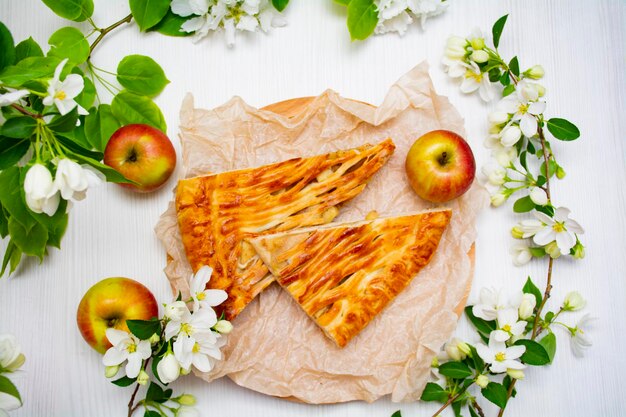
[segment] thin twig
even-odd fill
[[[466,391],[469,386],[468,387],[462,388],[456,395],[449,398],[448,401],[435,412],[432,417],[438,417],[440,413],[444,410],[460,397]]]
[[[12,107],[17,110],[21,113],[28,116],[35,118],[40,118],[43,117],[39,114],[34,113],[29,111],[23,107],[15,103],[12,103],[11,106]]]
[[[128,412],[127,417],[131,417],[134,412],[140,406],[141,402],[141,401],[136,404],[134,404],[135,398],[138,392],[140,386],[139,382],[138,384],[137,382],[134,390],[131,396],[130,400],[128,404]],[[145,362],[143,368],[144,372],[152,358],[148,358]]]
[[[132,14],[131,14],[107,27],[102,29],[97,29],[100,33],[93,43],[90,47],[90,56],[95,48],[106,35],[106,34],[120,26],[125,23],[130,23],[132,19]]]
[[[476,400],[472,401],[472,403],[473,406],[476,410],[480,417],[485,417],[485,415],[482,409]]]

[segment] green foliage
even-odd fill
[[[116,385],[120,387],[127,387],[135,383],[136,382],[136,378],[130,378],[126,376],[125,376],[116,380],[110,381],[115,385]]]
[[[56,31],[50,38],[48,42],[52,46],[47,55],[59,58],[60,60],[67,58],[70,64],[77,65],[84,63],[87,59],[89,57],[90,51],[89,43],[83,34],[78,29],[71,27],[65,27]]]
[[[558,118],[552,118],[547,121],[547,127],[551,134],[557,139],[564,141],[571,141],[576,139],[580,137],[580,132],[578,128],[572,123],[566,119]]]
[[[160,22],[148,30],[155,31],[164,35],[178,37],[184,37],[189,36],[193,34],[193,32],[186,32],[181,30],[182,24],[187,21],[191,17],[184,17],[174,14],[169,10]]]
[[[34,80],[38,80],[52,77],[57,66],[61,61],[55,57],[39,57],[35,56],[26,58],[14,65],[5,68],[0,74],[0,82],[6,86],[14,88],[19,88],[25,83]]]
[[[0,71],[9,66],[15,63],[16,57],[16,49],[13,38],[10,32],[6,26],[0,21]]]
[[[21,402],[22,402],[20,395],[16,387],[15,386],[7,377],[0,375],[0,391],[1,393],[5,393],[16,398]]]
[[[161,323],[156,317],[151,320],[126,320],[126,323],[131,333],[141,340],[148,340],[152,335],[161,333]]]
[[[157,25],[166,15],[170,7],[170,0],[129,0],[131,12],[141,31],[145,31]]]
[[[501,408],[505,408],[507,403],[507,391],[505,387],[501,384],[494,382],[490,382],[487,386],[481,390],[482,395],[488,400],[494,404]]]
[[[448,393],[439,385],[435,383],[429,382],[422,393],[420,400],[425,401],[429,401],[446,402],[448,399]]]
[[[551,332],[539,340],[539,344],[544,348],[549,358],[549,364],[553,361],[556,351],[556,337],[554,333]]]
[[[166,133],[167,128],[165,120],[159,108],[153,101],[146,97],[132,93],[128,91],[122,91],[114,97],[111,106],[111,110],[116,119],[122,123],[122,125],[137,123],[150,125]]]
[[[171,397],[172,391],[171,389],[163,390],[157,383],[151,382],[149,386],[147,391],[145,400],[148,402],[164,403],[166,401]]]
[[[499,45],[500,38],[502,34],[505,25],[508,17],[508,15],[504,15],[496,21],[492,28],[492,34],[494,47],[497,49]]]
[[[92,16],[94,8],[93,0],[42,0],[53,12],[63,18],[74,21],[81,22]]]
[[[515,345],[525,346],[526,350],[521,357],[521,359],[524,363],[535,366],[540,366],[548,364],[550,362],[550,358],[544,347],[540,344],[532,340],[526,339],[521,339],[517,341],[516,340]]]
[[[272,4],[274,7],[274,8],[280,12],[282,12],[287,6],[289,2],[289,0],[272,0]]]
[[[515,201],[513,208],[514,212],[518,213],[522,213],[529,212],[535,208],[535,204],[530,197],[531,196],[524,196],[526,197],[522,197]]]
[[[519,76],[520,74],[519,64],[517,56],[514,56],[509,63],[509,68],[512,73],[516,76]]]
[[[37,125],[36,121],[32,117],[24,116],[19,116],[12,118],[8,119],[0,128],[0,134],[6,137],[11,138],[17,139],[24,138],[29,138],[34,132]]]
[[[440,365],[439,370],[440,374],[452,378],[459,379],[463,379],[472,375],[472,372],[468,365],[462,362],[451,361]]]
[[[484,341],[488,340],[489,334],[494,330],[496,330],[496,325],[495,321],[487,321],[477,317],[473,314],[472,310],[472,306],[467,306],[464,311],[466,315],[471,322],[477,330],[479,334]]]
[[[87,139],[92,147],[97,150],[103,152],[112,134],[121,127],[121,123],[116,119],[111,110],[111,106],[107,104],[101,104],[97,109],[95,108],[91,110],[85,121],[85,132]]]
[[[529,276],[526,281],[522,289],[523,293],[531,294],[535,297],[536,301],[536,307],[539,307],[542,301],[542,295],[540,290],[539,289],[533,282]]]
[[[18,139],[0,136],[0,170],[8,168],[17,163],[27,152],[30,146],[30,141],[26,138],[18,138]]]
[[[392,414],[391,417],[402,417],[401,411],[399,410],[398,410]]]
[[[131,55],[125,57],[119,64],[117,70],[117,81],[129,91],[138,94],[153,97],[159,94],[169,82],[160,66],[152,58],[141,55]]]
[[[34,39],[30,37],[16,45],[16,57],[15,62],[18,62],[26,58],[31,57],[43,57],[43,52],[41,48]]]
[[[363,40],[370,36],[374,31],[378,22],[378,12],[375,4],[373,0],[353,0],[348,4],[347,11],[347,24],[352,40]]]

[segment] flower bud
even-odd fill
[[[483,63],[488,61],[489,57],[489,56],[486,51],[480,50],[474,50],[470,56],[470,59],[477,63]]]
[[[546,192],[542,189],[538,187],[533,187],[530,191],[529,195],[531,200],[537,205],[544,206],[548,203],[548,200]]]
[[[167,384],[176,380],[179,376],[181,372],[180,365],[178,361],[174,355],[170,353],[166,353],[161,360],[157,365],[157,373],[160,379],[163,383]]]
[[[492,185],[500,185],[504,184],[506,180],[506,176],[507,172],[505,168],[498,164],[491,162],[482,167],[482,173]]]
[[[457,348],[460,349],[458,350],[466,355],[472,356],[471,355],[471,350],[469,345],[468,344],[464,342],[459,340],[457,343]]]
[[[120,368],[119,364],[114,366],[109,366],[105,367],[105,377],[108,378],[112,378],[116,376]]]
[[[476,383],[479,387],[484,388],[490,383],[489,379],[487,375],[480,375],[476,377]]]
[[[465,344],[461,340],[457,338],[453,338],[450,342],[446,343],[445,347],[445,351],[452,360],[457,361],[463,361],[466,357],[468,355],[459,349],[459,344]]]
[[[520,239],[524,238],[524,233],[522,229],[518,226],[516,226],[511,229],[511,233],[512,237],[516,239]]]
[[[579,260],[584,258],[585,256],[585,249],[578,239],[575,245],[571,250],[570,253],[572,257]]]
[[[471,47],[475,50],[481,50],[485,47],[485,43],[484,38],[480,37],[475,37],[471,39],[470,38],[470,43]]]
[[[545,95],[546,91],[545,87],[543,85],[536,83],[535,82],[535,87],[538,93],[539,98],[540,97],[542,97]]]
[[[140,385],[146,385],[149,381],[149,376],[142,368],[139,373],[137,377],[137,383]]]
[[[445,54],[448,58],[453,59],[460,59],[464,58],[467,52],[466,50],[467,42],[465,39],[455,36],[451,36],[448,40],[446,45]]]
[[[553,241],[546,245],[545,246],[544,248],[546,252],[552,259],[556,259],[561,256],[561,251],[556,242],[557,241]]]
[[[523,371],[521,370],[516,369],[512,369],[508,368],[506,372],[511,378],[520,380],[524,379],[525,375]]]
[[[536,299],[534,295],[525,293],[522,296],[519,308],[519,319],[525,320],[532,316],[536,305]]]
[[[160,341],[160,337],[159,334],[155,333],[149,338],[149,341],[151,345],[154,345]]]
[[[228,334],[232,331],[233,327],[233,326],[229,321],[225,320],[220,320],[215,324],[214,328],[216,331],[222,334]]]
[[[181,320],[184,314],[188,312],[188,308],[185,302],[181,301],[175,301],[165,306],[164,312],[164,316],[170,320],[179,321]]]
[[[556,173],[555,173],[557,178],[560,179],[561,179],[565,178],[566,174],[565,170],[560,166],[557,166]]]
[[[183,406],[176,412],[176,416],[179,417],[198,417],[201,415],[200,414],[196,408]]]
[[[510,147],[516,144],[520,140],[522,133],[518,125],[511,125],[502,130],[500,137],[500,140],[503,146]]]
[[[177,400],[176,400],[179,404],[187,406],[192,406],[196,404],[196,399],[193,395],[189,394],[184,394],[180,396],[179,396]]]
[[[532,258],[532,254],[529,248],[525,242],[520,242],[513,245],[510,249],[510,253],[512,256],[514,265],[521,266],[529,262]]]
[[[438,368],[439,364],[439,360],[437,356],[435,355],[432,360],[431,363],[431,367],[434,368]]]
[[[4,369],[12,372],[21,367],[25,360],[24,355],[21,354],[21,349],[14,335],[6,334],[4,335],[0,335],[0,369]]]
[[[180,368],[180,375],[184,375],[182,376],[188,375],[191,371],[191,369]]]
[[[526,76],[532,79],[537,80],[542,78],[545,74],[544,68],[540,65],[536,65],[532,67],[527,71],[526,72]]]
[[[509,119],[509,114],[505,112],[501,111],[493,111],[495,112],[491,112],[488,116],[488,119],[490,123],[496,125],[500,125],[506,123]]]
[[[563,303],[563,309],[566,311],[576,311],[580,310],[585,307],[586,301],[578,291],[572,291],[567,294]]]
[[[490,199],[491,203],[492,206],[497,207],[501,206],[503,203],[507,201],[508,197],[509,196],[502,191],[499,191],[491,195]]]
[[[25,357],[24,355],[20,353],[16,359],[7,366],[6,365],[5,369],[10,372],[14,372],[18,370],[24,363],[25,361]]]
[[[502,148],[492,151],[492,155],[498,164],[504,167],[510,167],[512,162],[516,159],[517,155],[517,151],[514,147],[506,148],[502,147]]]
[[[25,177],[24,184],[25,200],[30,210],[36,213],[44,213],[52,217],[57,211],[60,201],[60,197],[58,189],[53,180],[50,171],[44,165],[37,163],[28,170]]]

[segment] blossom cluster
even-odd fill
[[[14,335],[4,334],[0,336],[0,417],[8,417],[7,412],[18,408],[22,405],[22,401],[18,391],[14,384],[3,374],[10,374],[19,370],[25,362],[25,357],[21,350],[20,346]]]
[[[206,289],[213,270],[206,265],[190,278],[190,297],[186,302],[180,298],[165,305],[163,317],[159,320],[140,322],[139,330],[135,327],[137,320],[129,323],[130,332],[111,328],[107,329],[106,335],[112,347],[108,349],[102,359],[107,377],[114,378],[122,371],[122,380],[135,382],[140,385],[147,385],[151,378],[146,370],[150,360],[154,360],[152,369],[159,382],[166,385],[189,373],[194,369],[200,372],[209,372],[222,357],[221,348],[226,344],[226,336],[232,329],[232,323],[217,317],[214,308],[226,300],[227,294],[222,290]],[[177,403],[184,411],[185,415],[191,415],[192,411],[186,407],[192,403],[190,395],[166,399]],[[139,403],[145,407],[154,406],[148,398]],[[181,415],[181,410],[175,415]]]
[[[285,21],[276,11],[269,0],[173,0],[170,7],[172,12],[179,16],[189,18],[181,26],[181,32],[194,33],[194,40],[198,41],[208,35],[210,31],[224,31],[227,45],[231,48],[235,43],[236,31],[247,32],[255,32],[259,29],[267,33],[271,27],[280,27],[286,25]]]
[[[444,12],[449,4],[446,0],[375,0],[374,2],[378,11],[378,21],[374,33],[377,34],[384,34],[390,32],[396,32],[401,35],[405,33],[409,26],[414,20],[418,20],[423,27],[427,19],[438,15]]]

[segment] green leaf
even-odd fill
[[[544,347],[540,344],[532,340],[526,339],[520,339],[513,344],[520,346],[525,346],[526,350],[522,356],[521,355],[521,360],[525,363],[529,365],[538,366],[546,365],[550,362],[550,358],[547,352]]]
[[[546,173],[546,168],[545,161],[541,164],[540,169],[540,171],[543,175],[551,178],[555,173],[557,169],[557,165],[555,161],[553,159],[549,159],[549,171],[550,172]]]
[[[515,91],[515,85],[511,84],[509,85],[508,85],[503,89],[502,96],[505,97],[511,94]]]
[[[34,39],[30,37],[16,45],[16,58],[15,62],[18,62],[26,58],[31,57],[43,57],[43,52],[41,48]]]
[[[141,340],[148,340],[152,335],[161,333],[161,324],[159,320],[155,318],[151,320],[126,320],[126,323],[131,333]]]
[[[78,154],[83,156],[100,162],[103,158],[103,153],[99,151],[93,151],[85,148],[83,144],[78,141],[81,140],[76,137],[66,133],[62,133],[57,135],[56,136],[57,141],[61,144],[64,149],[69,151],[74,154]],[[78,127],[74,133],[81,131]]]
[[[0,70],[12,65],[16,62],[16,50],[13,38],[8,28],[0,21]]]
[[[509,390],[514,380],[508,375],[507,375],[503,378],[502,385],[505,387],[507,391]],[[511,397],[515,398],[517,391],[514,387],[511,392]]]
[[[529,250],[533,256],[533,257],[540,258],[546,255],[545,250],[543,247],[529,247]]]
[[[352,40],[363,40],[370,36],[373,32],[378,23],[378,12],[374,0],[353,0],[348,4],[347,13],[347,24]]]
[[[28,230],[23,226],[13,217],[10,217],[8,223],[9,233],[14,244],[25,254],[32,256],[36,256],[42,261],[46,251],[46,246],[48,239],[48,231],[44,226],[37,222]]]
[[[72,66],[81,64],[85,62],[89,56],[90,52],[90,47],[88,41],[80,31],[73,27],[63,27],[55,32],[48,41],[51,46],[51,48],[46,55],[56,57],[62,60],[66,58]]]
[[[7,137],[17,139],[28,138],[34,133],[37,123],[35,119],[29,116],[19,116],[17,117],[9,118],[1,127],[0,134]]]
[[[347,6],[348,6],[351,0],[334,0],[335,3],[340,5]]]
[[[9,214],[5,212],[5,211],[0,203],[0,238],[4,239],[8,234],[8,220]]]
[[[289,2],[289,0],[272,0],[272,4],[277,11],[281,12],[285,9]]]
[[[111,106],[107,104],[101,104],[96,111],[94,108],[87,117],[85,121],[85,132],[87,139],[93,148],[103,152],[110,138],[121,126],[120,122],[116,119],[111,110]]]
[[[169,9],[167,13],[164,17],[158,24],[149,29],[151,31],[155,31],[164,35],[178,37],[184,37],[189,36],[193,34],[193,32],[186,32],[181,30],[181,25],[192,17],[184,17],[174,14]]]
[[[474,368],[479,371],[483,369],[485,365],[483,360],[482,359],[478,354],[474,346],[468,345],[469,346],[471,355],[470,356],[474,364]]]
[[[439,385],[435,383],[429,382],[422,393],[420,400],[425,401],[435,401],[445,403],[448,399],[448,393]]]
[[[47,229],[48,233],[47,245],[54,246],[52,247],[60,248],[60,244],[68,225],[67,201],[62,199],[61,200],[58,208],[53,216],[49,216],[46,214],[31,213],[31,216],[39,223]]]
[[[18,249],[12,241],[10,239],[6,248],[2,264],[0,271],[0,276],[1,278],[4,274],[8,265],[10,265],[9,275],[13,273],[17,267],[21,259],[22,253],[19,248]]]
[[[78,110],[79,109],[75,108],[68,113],[64,115],[58,115],[53,118],[46,126],[51,130],[57,132],[68,132],[74,130],[76,127],[76,123],[78,119]]]
[[[141,55],[129,55],[122,59],[117,68],[117,79],[119,83],[129,91],[142,95],[153,97],[159,94],[169,82],[159,64],[149,57]]]
[[[87,77],[83,77],[84,83],[84,87],[80,94],[74,99],[79,105],[85,109],[89,109],[93,104],[95,100],[96,96],[96,89],[92,81]]]
[[[536,300],[536,305],[537,307],[541,304],[542,300],[542,295],[540,290],[539,289],[533,282],[529,276],[526,281],[522,289],[523,293],[530,294],[534,295],[534,296]]]
[[[471,417],[479,417],[478,413],[475,411],[474,407],[470,404],[468,404],[468,407],[470,414]]]
[[[55,70],[60,61],[57,57],[30,57],[22,60],[16,64],[5,68],[0,74],[0,80],[6,85],[14,88],[21,87],[24,83],[43,78],[52,78]]]
[[[537,176],[536,185],[540,187],[546,184],[547,181],[545,176],[541,175]]]
[[[496,405],[501,408],[505,408],[507,401],[507,391],[505,387],[501,384],[493,382],[489,382],[487,386],[481,390],[482,395],[488,400]]]
[[[440,374],[446,376],[457,379],[463,379],[468,377],[472,375],[472,371],[465,363],[461,362],[452,361],[440,365],[439,370]]]
[[[42,0],[52,11],[61,17],[70,20],[79,22],[83,21],[92,16],[94,8],[93,0]]]
[[[0,136],[0,170],[8,168],[16,164],[27,152],[30,146],[30,142],[27,138],[17,139]]]
[[[147,410],[147,408],[144,414],[144,417],[162,417],[162,415],[158,412],[154,410]]]
[[[126,376],[125,376],[113,381],[110,382],[120,387],[127,387],[131,385],[136,382],[136,378],[130,378]]]
[[[153,401],[159,403],[163,403],[168,400],[171,395],[171,390],[167,390],[163,390],[159,385],[151,381],[146,394],[146,401]],[[166,395],[168,391],[170,392],[170,396]]]
[[[527,153],[528,152],[524,151],[520,154],[520,163],[523,168],[527,171],[528,171],[527,164]]]
[[[511,71],[515,76],[519,76],[520,72],[518,59],[516,55],[515,57],[513,57],[509,63],[509,68]]]
[[[133,17],[137,22],[141,31],[145,31],[159,23],[164,18],[170,7],[170,0],[129,0],[130,7]]]
[[[510,85],[511,84],[510,80],[510,76],[508,71],[504,71],[499,79],[499,82],[505,87]]]
[[[71,153],[72,158],[89,165],[97,169],[104,174],[108,182],[120,183],[124,183],[135,184],[135,182],[127,179],[120,173],[112,168],[92,158],[76,153]]]
[[[530,196],[524,196],[526,197],[522,197],[515,201],[513,208],[514,212],[519,213],[523,213],[528,212],[534,209],[535,207],[535,203],[531,200]]]
[[[29,230],[36,222],[32,216],[30,211],[26,206],[24,198],[22,194],[23,190],[20,179],[20,169],[15,166],[0,171],[0,202],[5,210],[9,213],[11,217],[19,222],[25,229]]]
[[[497,49],[499,45],[500,38],[504,28],[506,22],[508,17],[508,15],[504,15],[496,21],[492,28],[493,43],[495,48]]]
[[[461,412],[461,408],[462,406],[461,401],[463,401],[459,398],[451,404],[451,407],[453,411],[455,417],[462,417]]]
[[[580,137],[580,132],[578,128],[572,123],[566,119],[558,118],[552,118],[547,121],[547,127],[551,134],[557,139],[564,141],[571,141],[576,139]]]
[[[488,337],[491,332],[496,329],[496,324],[495,320],[493,321],[487,321],[483,319],[477,317],[473,314],[472,310],[472,306],[467,306],[464,311],[466,315],[477,330],[483,335]]]
[[[20,404],[22,401],[19,392],[16,387],[7,377],[0,375],[0,392],[5,393],[12,396],[16,398],[20,401]]]
[[[111,111],[118,121],[123,125],[138,123],[139,124],[147,124],[157,128],[165,133],[167,129],[166,123],[162,113],[156,104],[147,97],[138,95],[127,91],[122,91],[113,98],[111,105]]]
[[[402,417],[401,410],[398,410],[392,414],[391,417]]]
[[[545,350],[548,355],[549,359],[549,363],[552,363],[556,352],[556,337],[553,333],[549,333],[541,339],[539,343]]]

